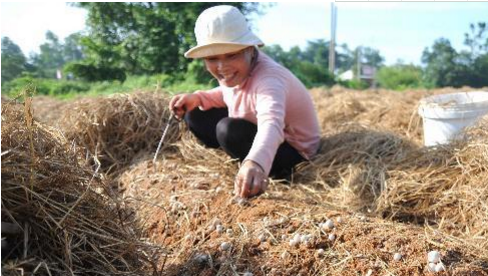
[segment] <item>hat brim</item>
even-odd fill
[[[212,43],[206,45],[198,46],[194,47],[187,51],[184,55],[187,58],[203,58],[207,57],[235,52],[251,46],[258,46],[260,47],[264,45],[263,43],[255,44],[251,44],[229,43]]]

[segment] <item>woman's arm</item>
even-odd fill
[[[207,110],[213,108],[219,108],[226,107],[226,105],[223,99],[223,93],[220,87],[216,87],[216,88],[209,90],[206,91],[202,90],[198,90],[192,94],[198,96],[200,103],[199,105],[202,110]]]

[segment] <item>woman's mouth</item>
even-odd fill
[[[228,82],[232,80],[236,75],[236,73],[231,73],[233,74],[220,74],[220,79],[223,81]]]

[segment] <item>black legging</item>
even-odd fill
[[[197,108],[185,114],[185,120],[190,130],[199,140],[207,146],[213,148],[217,148],[222,147],[223,150],[233,158],[237,158],[242,162],[249,152],[257,132],[257,126],[247,120],[228,117],[228,112],[227,108],[216,108],[204,111]],[[281,179],[289,179],[295,165],[305,160],[289,143],[285,141],[279,147],[275,156],[270,173],[270,177]]]

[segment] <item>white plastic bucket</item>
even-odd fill
[[[484,91],[474,91],[472,92],[464,92],[458,93],[437,95],[428,97],[421,100],[418,110],[423,119],[424,141],[425,146],[431,146],[448,143],[452,140],[461,136],[457,135],[466,127],[474,124],[479,118],[488,113],[488,92]]]

